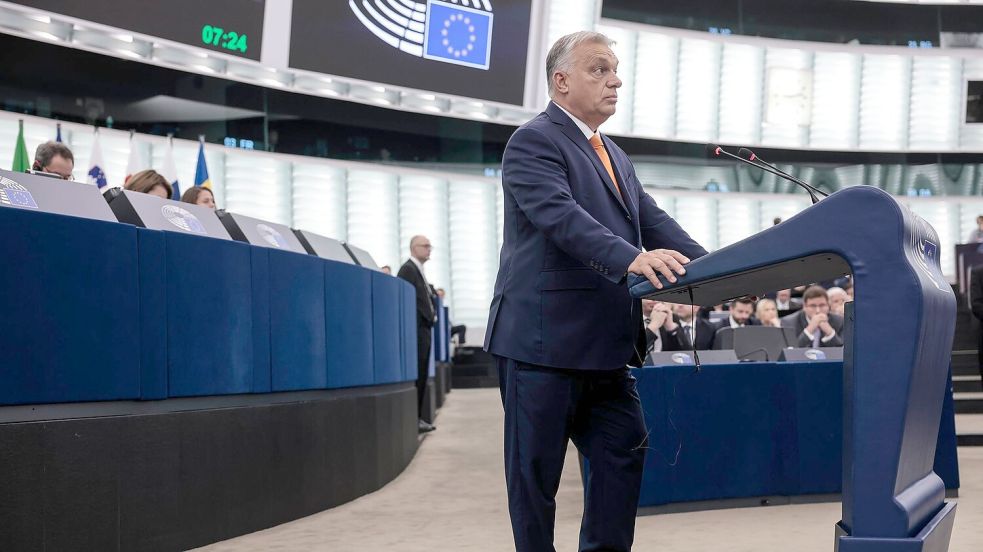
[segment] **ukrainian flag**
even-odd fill
[[[194,184],[196,186],[200,186],[211,189],[211,184],[209,176],[205,157],[203,141],[201,141],[199,149],[196,170]]]

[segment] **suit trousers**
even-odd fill
[[[416,385],[418,397],[418,417],[422,419],[423,415],[423,407],[426,389],[429,376],[429,362],[432,337],[432,328],[418,323],[418,372],[416,381]]]
[[[583,552],[629,551],[632,545],[647,439],[647,434],[635,380],[627,367],[615,370],[570,370],[536,366],[496,356],[505,416],[505,468],[510,513],[516,550],[520,552],[553,552],[555,501],[569,438],[588,461],[584,514],[581,527],[579,550]]]

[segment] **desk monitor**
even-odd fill
[[[39,175],[0,170],[0,206],[45,212],[113,222],[117,222],[117,218],[103,199],[97,187],[90,184],[63,180]]]
[[[369,253],[363,249],[360,248],[349,243],[345,243],[344,246],[358,265],[374,270],[381,271],[380,267],[377,264]]]
[[[796,347],[783,349],[778,359],[780,361],[802,361],[843,360],[843,347],[835,347],[803,348]]]
[[[120,222],[155,230],[170,231],[222,239],[231,240],[230,236],[211,208],[165,199],[153,195],[113,188],[105,193],[106,200]]]
[[[664,351],[650,353],[645,362],[645,366],[689,365],[695,364],[693,351]],[[733,350],[705,350],[703,351],[697,351],[701,364],[735,364],[739,362],[737,356]]]
[[[307,231],[294,229],[294,234],[308,253],[326,259],[341,262],[348,264],[355,264],[354,260],[342,242],[340,241]]]
[[[216,215],[234,240],[248,243],[252,245],[284,250],[307,254],[307,252],[290,228],[284,225],[229,212],[224,210],[217,210]]]
[[[796,337],[792,328],[783,328],[768,326],[746,326],[737,328],[724,327],[715,334],[714,349],[733,349],[739,360],[777,361],[783,349],[796,345]]]

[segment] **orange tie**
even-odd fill
[[[600,159],[616,189],[619,195],[621,194],[619,185],[615,176],[610,159],[599,133],[595,132],[591,137],[589,141]]]

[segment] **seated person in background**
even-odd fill
[[[776,307],[779,316],[784,316],[792,313],[802,308],[801,299],[793,298],[791,288],[777,291],[775,298]]]
[[[756,305],[755,316],[762,326],[781,327],[781,325],[775,301],[765,298],[759,300]]]
[[[383,265],[380,269],[380,271],[388,275],[392,275],[392,270],[390,266],[388,265]]]
[[[733,300],[730,304],[730,316],[727,322],[721,327],[727,327],[736,328],[751,325],[757,325],[760,323],[751,316],[754,311],[754,302],[749,298],[744,297]]]
[[[36,151],[35,158],[32,166],[32,170],[44,172],[57,175],[64,180],[73,180],[74,160],[73,154],[67,146],[59,142],[49,141],[39,145]]]
[[[193,204],[215,209],[216,205],[213,192],[208,188],[201,186],[193,186],[184,192],[180,200],[181,202]]]
[[[456,334],[458,337],[458,344],[463,345],[466,341],[466,325],[454,325],[453,321],[449,321],[450,327],[450,333],[449,338],[452,339]],[[446,300],[446,291],[442,288],[437,288],[435,294],[443,301],[445,306],[447,305]]]
[[[853,283],[852,278],[841,286],[848,295],[850,299],[850,301],[854,300],[854,287]]]
[[[803,295],[804,304],[803,309],[798,312],[781,318],[782,326],[794,329],[798,337],[798,347],[838,347],[843,345],[841,334],[843,325],[843,317],[829,313],[830,307],[826,290],[818,286],[810,286]]]
[[[166,199],[170,199],[172,194],[172,187],[163,176],[153,170],[145,170],[136,173],[127,181],[124,188],[127,190],[144,193]]]
[[[660,352],[664,350],[671,350],[666,348],[666,343],[669,338],[669,334],[665,327],[667,324],[675,326],[672,316],[671,309],[667,303],[643,299],[642,303],[643,321],[645,326],[646,344],[646,354],[653,352]]]
[[[827,290],[827,292],[830,308],[830,313],[835,314],[844,317],[845,303],[852,300],[845,290],[839,287],[832,287]]]
[[[971,231],[967,239],[967,243],[979,243],[983,242],[983,214],[976,217],[977,228]]]
[[[696,315],[698,307],[681,304],[670,304],[673,313],[676,318],[669,318],[663,326],[666,336],[663,348],[664,351],[707,350],[713,349],[714,338],[718,325]]]

